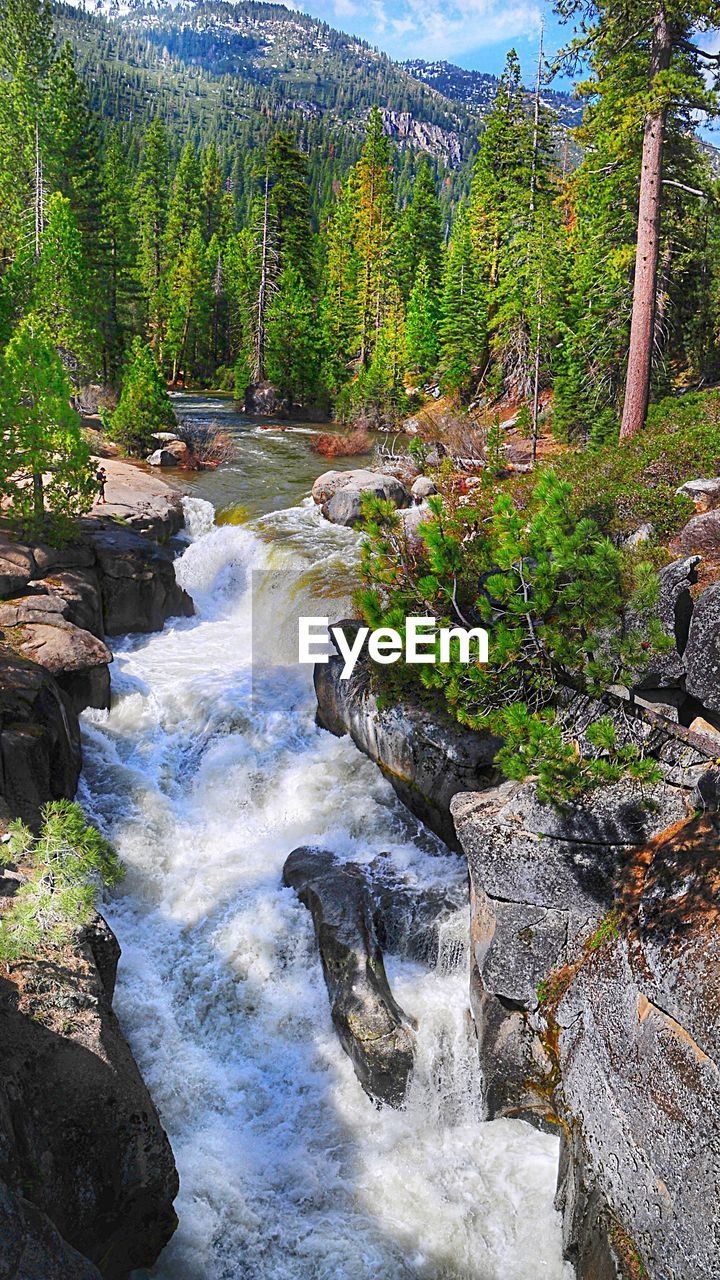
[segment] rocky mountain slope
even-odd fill
[[[346,134],[359,139],[367,112],[376,102],[384,109],[387,132],[399,146],[430,155],[442,165],[457,170],[473,154],[483,118],[493,101],[498,78],[442,64],[412,63],[401,65],[368,44],[298,11],[248,0],[233,4],[218,0],[182,0],[178,3],[143,4],[133,0],[91,0],[87,3],[57,6],[59,27],[77,49],[87,82],[93,84],[98,105],[109,115],[125,119],[138,106],[150,111],[159,98],[172,104],[172,114],[187,117],[188,128],[201,124],[229,138],[242,134],[242,123],[253,120],[261,130],[263,115],[270,111],[297,125],[312,123],[327,137]],[[548,93],[563,125],[576,123],[577,110],[567,95]]]

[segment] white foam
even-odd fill
[[[467,1022],[466,919],[462,913],[447,927],[438,970],[389,959],[397,999],[419,1020],[418,1063],[404,1111],[376,1110],[364,1095],[333,1031],[309,915],[280,880],[285,857],[299,843],[319,842],[343,856],[365,859],[389,850],[393,865],[421,882],[457,884],[465,872],[455,855],[437,854],[373,765],[349,743],[316,729],[309,671],[277,667],[251,672],[250,579],[252,569],[274,564],[329,565],[353,540],[302,508],[261,521],[263,540],[248,527],[223,526],[200,534],[178,562],[178,578],[197,599],[199,616],[120,644],[113,670],[115,701],[110,715],[86,717],[83,801],[116,842],[129,873],[108,914],[123,947],[116,1007],[170,1136],[180,1172],[179,1229],[152,1274],[158,1280],[516,1280],[564,1276],[558,1219],[552,1206],[558,1143],[518,1122],[481,1123],[477,1050]],[[263,621],[268,654],[276,651],[283,601],[277,598]],[[281,551],[267,541],[280,534]]]

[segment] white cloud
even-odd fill
[[[378,35],[386,35],[385,43],[390,52],[406,57],[413,56],[429,59],[444,59],[460,57],[480,48],[533,35],[539,30],[541,12],[540,5],[532,0],[516,0],[505,3],[501,0],[402,0],[402,4],[393,4],[394,14],[384,13],[385,25],[377,28]],[[396,49],[396,42],[402,46]]]

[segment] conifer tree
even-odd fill
[[[69,522],[91,506],[95,486],[87,447],[82,436],[80,418],[70,405],[71,387],[51,336],[37,317],[31,316],[21,322],[5,351],[0,371],[0,494],[7,504],[11,519],[36,534],[44,534],[46,521],[50,521],[49,536],[61,536],[67,531]]]
[[[277,262],[278,274],[292,266],[299,271],[307,288],[313,289],[315,273],[307,158],[296,148],[291,133],[280,131],[273,136],[266,153],[266,163],[270,185],[270,213],[278,254]]]
[[[216,146],[213,142],[207,149],[203,156],[201,184],[202,220],[202,232],[207,244],[220,229],[221,213],[223,194],[222,174],[220,168]]]
[[[54,343],[64,365],[77,385],[82,376],[93,372],[98,356],[96,339],[91,319],[92,299],[90,274],[84,255],[80,232],[68,199],[56,192],[48,201],[40,255],[35,267],[32,309],[45,326]]]
[[[99,137],[96,117],[89,107],[87,90],[77,74],[73,49],[66,41],[49,70],[43,109],[42,139],[44,162],[44,179],[50,192],[58,191],[68,199],[82,236],[85,256],[88,263],[96,264],[100,217],[99,171],[98,161]]]
[[[138,274],[145,297],[152,345],[161,351],[163,332],[163,309],[162,288],[165,265],[165,234],[169,176],[169,152],[165,129],[160,119],[154,119],[144,137],[139,172],[134,193],[134,200],[139,232]]]
[[[385,135],[381,113],[376,106],[370,115],[366,139],[356,173],[356,191],[357,205],[354,223],[355,243],[358,256],[358,293],[359,359],[361,367],[368,367],[388,308],[389,288],[396,276],[396,214],[389,138]]]
[[[320,353],[315,305],[298,266],[289,266],[281,274],[276,292],[268,309],[267,330],[267,371],[269,379],[293,404],[303,407],[317,394],[319,377]]]
[[[127,337],[135,320],[134,307],[137,289],[134,270],[138,249],[132,210],[131,182],[125,147],[117,128],[110,135],[103,160],[100,178],[100,190],[102,241],[102,287],[105,306],[105,321],[103,331],[103,357],[106,377],[114,378],[123,362]]]
[[[173,270],[170,282],[166,346],[167,354],[172,362],[172,382],[176,381],[181,369],[185,369],[187,356],[190,360],[190,373],[198,373],[204,353],[204,342],[207,338],[212,286],[205,246],[198,226],[191,230],[186,246],[180,253]]]
[[[341,190],[328,225],[326,262],[324,267],[321,309],[321,326],[324,356],[323,379],[331,393],[337,393],[350,375],[349,365],[358,354],[359,312],[359,282],[360,260],[355,239],[355,218],[358,201],[357,174],[353,170]]]
[[[37,181],[39,135],[47,75],[53,55],[53,38],[51,8],[47,0],[4,0],[0,6],[0,76],[2,83],[0,100],[0,260],[12,259],[20,246],[31,241],[34,235],[38,201],[43,196]]]
[[[414,375],[424,378],[430,376],[436,368],[438,357],[438,313],[437,296],[426,260],[424,256],[420,261],[408,304],[405,333],[408,370]]]
[[[420,163],[414,185],[412,198],[401,220],[399,242],[400,267],[405,295],[409,296],[415,282],[420,265],[424,258],[430,286],[437,298],[441,284],[443,239],[442,216],[431,171],[427,162],[424,158]]]
[[[443,388],[452,395],[461,398],[470,397],[477,383],[486,359],[487,344],[485,291],[483,287],[473,247],[467,214],[463,211],[456,221],[445,262],[439,324],[440,363]]]
[[[188,143],[183,150],[173,179],[168,209],[165,239],[165,251],[170,262],[174,262],[186,248],[192,232],[201,227],[203,216],[202,177],[197,154],[192,144]]]
[[[133,340],[118,407],[111,418],[110,429],[112,436],[132,454],[141,454],[151,449],[153,433],[163,430],[172,429],[177,425],[173,407],[152,350],[139,336]]]

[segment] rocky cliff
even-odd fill
[[[452,811],[452,842],[466,854],[470,872],[472,945],[471,1004],[478,1034],[488,1116],[518,1116],[561,1135],[558,1203],[563,1215],[565,1251],[581,1280],[705,1280],[716,1272],[720,1246],[717,1219],[705,1206],[715,1202],[720,1161],[720,1064],[718,1036],[720,861],[718,746],[709,706],[686,692],[686,681],[706,644],[708,681],[712,681],[717,628],[702,632],[714,595],[706,590],[693,610],[690,588],[696,560],[692,557],[666,572],[660,606],[679,645],[629,701],[626,691],[601,703],[568,692],[562,709],[581,746],[588,727],[599,715],[613,715],[620,743],[632,741],[659,760],[663,779],[652,787],[623,783],[589,793],[577,807],[560,810],[539,804],[532,784],[501,783],[492,766],[498,742],[463,730],[417,701],[379,707],[366,665],[359,663],[350,681],[340,681],[340,659],[315,667],[319,722],[337,735],[346,732],[376,762],[411,809],[444,836]],[[688,702],[693,730],[677,723],[678,708]]]
[[[113,1012],[112,999],[120,947],[99,916],[76,943],[30,963],[7,966],[0,981],[0,1280],[120,1280],[139,1267],[151,1266],[177,1225],[172,1203],[179,1187],[172,1152],[156,1111]],[[79,711],[109,705],[111,652],[106,639],[129,631],[158,631],[169,616],[192,614],[192,601],[177,585],[171,553],[145,535],[168,540],[182,527],[182,503],[164,484],[129,466],[114,462],[108,509],[82,522],[76,537],[64,546],[25,545],[0,531],[0,831],[17,815],[34,825],[45,801],[74,797],[81,766]],[[0,877],[0,910],[17,889],[20,875],[8,869]]]

